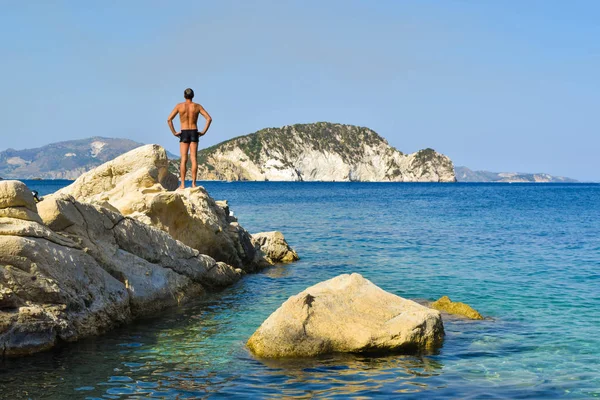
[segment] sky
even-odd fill
[[[541,172],[600,182],[600,0],[524,0],[488,1],[466,0],[312,1],[267,0],[163,1],[32,1],[0,4],[0,118],[2,122],[0,150],[38,147],[53,142],[98,136],[127,138],[145,143],[158,143],[178,155],[178,141],[171,133],[165,121],[176,103],[183,101],[183,89],[193,87],[197,100],[214,119],[208,134],[201,139],[200,148],[268,127],[323,121],[367,126],[386,138],[391,145],[406,153],[429,147],[449,156],[456,165],[493,171]]]

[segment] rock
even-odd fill
[[[130,319],[129,296],[124,286],[100,267],[94,259],[82,250],[59,245],[42,238],[11,236],[0,236],[0,285],[5,291],[0,309],[0,347],[6,357],[33,353],[51,348],[60,340],[71,341],[87,336],[97,334]]]
[[[299,259],[298,255],[289,245],[280,231],[273,231],[271,232],[265,232],[254,234],[252,235],[252,239],[269,258],[274,263],[280,262],[287,263],[295,261]]]
[[[35,201],[31,191],[27,187],[24,183],[14,180],[3,180],[0,184],[0,209],[19,207],[23,207],[33,212],[37,212]]]
[[[158,184],[168,190],[175,190],[178,184],[177,177],[168,172],[168,160],[165,150],[157,145],[145,145],[130,151],[83,174],[72,184],[58,191],[57,194],[69,194],[79,201],[87,202],[103,198],[103,194],[118,188],[121,190],[128,191],[124,182],[136,185],[131,189],[148,188]]]
[[[148,314],[202,296],[209,288],[229,285],[240,279],[242,272],[228,265],[221,263],[174,239],[167,233],[97,204],[80,203],[68,195],[47,196],[39,205],[40,215],[35,214],[36,219],[46,223],[0,216],[0,348],[7,357],[29,354],[51,348],[59,341],[73,341],[86,336],[98,334],[135,317]],[[12,199],[6,204],[20,204]]]
[[[140,289],[133,286],[141,270],[144,277],[154,273],[145,270],[159,267],[183,276],[192,281],[208,287],[218,287],[235,282],[240,278],[240,274],[228,274],[228,279],[210,272],[217,263],[214,259],[176,240],[164,231],[98,205],[82,203],[67,195],[56,195],[47,197],[39,205],[41,215],[45,222],[63,235],[70,238],[84,248],[107,270],[131,288],[133,298],[140,294]],[[188,287],[189,283],[167,273],[165,279],[176,279],[175,287],[169,289],[174,293],[179,291],[178,286]],[[169,302],[178,302],[177,296],[171,296]],[[166,298],[152,299],[165,302]],[[195,288],[194,292],[201,292],[201,288]],[[156,285],[156,290],[162,290],[160,285]],[[129,253],[138,258],[130,258]],[[126,266],[133,264],[130,268]]]
[[[228,215],[223,208],[219,207],[202,187],[172,192],[164,192],[155,194],[147,205],[136,210],[144,216],[139,220],[148,221],[152,225],[168,233],[173,237],[204,254],[248,272],[259,269],[259,263],[262,256],[257,250],[251,240],[250,234],[234,220],[230,220]]]
[[[36,222],[41,223],[41,220],[38,214],[25,207],[9,207],[0,209],[0,218],[11,218],[18,219],[26,221],[32,221]]]
[[[226,202],[217,202],[201,187],[170,191],[177,186],[177,178],[168,172],[166,162],[166,153],[161,147],[149,145],[131,151],[104,165],[83,175],[71,185],[60,190],[56,195],[64,194],[73,196],[77,201],[92,203],[116,210],[122,214],[166,232],[175,239],[215,259],[247,272],[255,271],[271,264],[259,247],[252,242],[251,236],[232,215]],[[60,225],[66,222],[60,222],[62,212],[57,211],[51,223]]]
[[[431,304],[431,307],[437,310],[444,311],[451,314],[463,316],[467,318],[477,320],[481,320],[485,318],[482,315],[467,304],[459,302],[452,302],[448,296],[444,296],[439,299]]]
[[[3,180],[0,185],[3,200],[0,218],[0,347],[6,356],[29,354],[50,348],[56,344],[58,340],[69,341],[102,332],[130,318],[129,295],[125,287],[107,272],[73,240],[56,233],[41,223],[31,192],[23,183]]]
[[[250,338],[246,344],[256,356],[268,358],[314,356],[321,354],[335,352],[411,352],[428,351],[441,344],[444,333],[441,316],[439,312],[420,305],[414,302],[386,292],[358,274],[345,274],[317,284],[290,298],[266,320]]]
[[[239,280],[243,274],[243,270],[234,268],[231,266],[222,262],[218,262],[209,268],[206,278],[210,280],[211,284],[216,287],[223,287],[228,286],[235,282]]]

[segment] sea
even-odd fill
[[[249,232],[281,230],[302,259],[296,263],[275,266],[247,276],[230,288],[119,328],[104,335],[61,346],[50,352],[0,362],[0,399],[100,399],[299,398],[516,399],[589,398],[600,397],[600,184],[499,184],[244,182],[201,182],[216,200],[227,199],[234,214]],[[446,335],[442,347],[430,354],[368,356],[357,354],[337,354],[305,359],[263,360],[255,358],[244,345],[250,336],[286,299],[312,285],[344,273],[358,272],[385,290],[403,297],[423,301],[447,295],[453,300],[468,303],[486,317],[482,322],[449,318],[444,321]],[[25,181],[43,196],[67,185],[70,181]]]

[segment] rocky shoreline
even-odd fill
[[[243,228],[229,210],[227,203],[214,201],[203,188],[172,191],[177,187],[177,177],[168,172],[168,160],[164,149],[156,145],[147,145],[131,151],[84,174],[72,184],[36,204],[30,190],[22,182],[5,180],[0,183],[0,353],[7,357],[31,354],[49,349],[61,342],[68,342],[99,334],[135,318],[197,298],[208,292],[234,283],[246,274],[276,263],[299,259],[279,232],[260,233],[254,237]]]
[[[88,336],[100,334],[138,317],[151,315],[163,309],[181,304],[237,282],[245,274],[258,271],[270,265],[298,261],[298,255],[289,245],[280,231],[251,234],[243,228],[230,210],[227,201],[214,201],[203,187],[177,190],[178,178],[169,172],[166,151],[155,144],[135,149],[80,176],[75,182],[38,202],[24,183],[10,180],[0,181],[0,352],[3,357],[23,356],[50,349],[62,342],[72,342]],[[261,325],[247,343],[249,349],[260,358],[303,357],[336,352],[428,352],[442,344],[444,333],[441,311],[473,319],[484,318],[467,305],[444,297],[431,304],[422,305],[384,291],[358,274],[345,274],[317,284],[290,298]]]

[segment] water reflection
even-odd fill
[[[270,278],[278,279],[279,278],[283,278],[287,277],[291,275],[290,266],[289,264],[280,264],[269,268],[262,272],[264,275]]]

